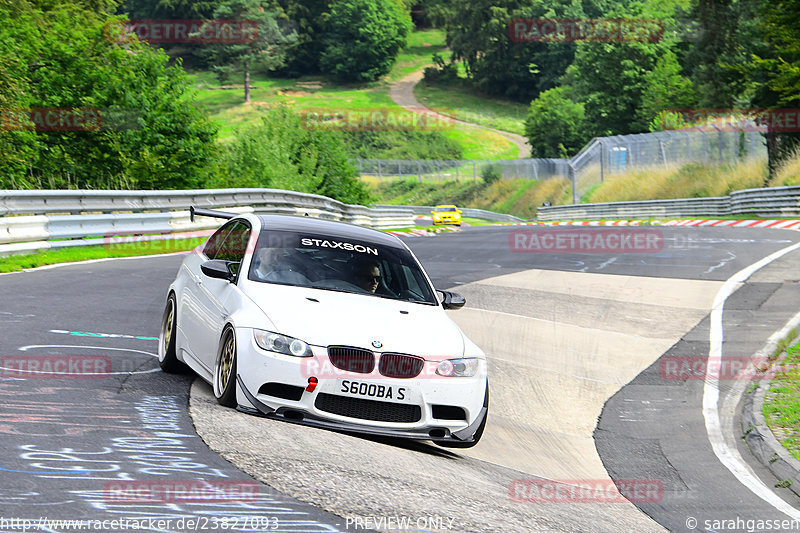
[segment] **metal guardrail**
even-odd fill
[[[459,207],[463,216],[488,220],[499,222],[522,222],[524,219],[508,214],[499,213],[475,208],[463,208]],[[398,207],[412,210],[415,215],[430,215],[435,206],[384,205],[375,205],[376,208]]]
[[[375,208],[345,204],[324,196],[274,189],[222,189],[216,190],[160,191],[93,191],[77,190],[55,191],[0,191],[0,222],[0,256],[29,252],[42,249],[112,243],[116,236],[141,236],[137,240],[152,240],[205,235],[222,223],[218,220],[198,216],[194,223],[189,220],[189,206],[266,214],[304,215],[366,226],[378,229],[409,227],[414,225],[413,211],[397,206]]]
[[[542,207],[538,207],[538,219],[542,221],[576,219],[589,220],[623,218],[677,218],[698,216],[711,217],[739,216],[744,215],[763,217],[800,217],[800,186],[737,190],[726,197],[697,198],[666,200],[634,201]]]

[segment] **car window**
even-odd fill
[[[264,230],[259,236],[247,279],[260,282],[299,286],[430,304],[437,304],[434,293],[419,264],[405,248],[380,245],[374,243],[326,235],[270,230]]]
[[[455,212],[456,210],[456,208],[452,207],[442,207],[435,209],[439,212]]]
[[[231,272],[238,273],[238,269],[245,255],[250,236],[250,227],[245,223],[241,221],[235,221],[232,225],[222,244],[213,259],[228,261],[234,263],[231,267]]]
[[[204,246],[203,253],[210,259],[214,259],[226,236],[233,226],[233,223],[227,223],[213,233]]]

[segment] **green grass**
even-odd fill
[[[398,55],[397,60],[390,73],[385,79],[389,81],[396,81],[414,72],[432,64],[432,54],[439,53],[444,59],[449,59],[450,53],[446,48],[444,30],[434,29],[415,31],[410,35],[406,48]]]
[[[0,272],[5,273],[54,264],[73,262],[114,257],[128,257],[150,255],[188,251],[205,242],[206,237],[186,239],[173,239],[153,241],[132,242],[99,246],[73,247],[47,250],[25,255],[18,255],[0,258]]]
[[[772,380],[763,405],[763,413],[768,424],[778,440],[796,458],[800,460],[800,343],[787,347],[787,356],[783,363],[784,371],[779,371]]]
[[[428,84],[423,81],[415,87],[415,95],[422,104],[441,113],[458,119],[517,134],[524,135],[524,124],[528,110],[528,106],[522,103],[481,96],[471,91],[466,84],[460,84],[447,87],[437,84]]]
[[[211,72],[197,71],[188,73],[196,91],[195,102],[209,113],[210,118],[220,125],[219,140],[224,143],[235,138],[237,129],[258,123],[261,110],[284,104],[295,111],[360,112],[384,110],[401,115],[410,113],[393,103],[389,95],[390,82],[398,80],[410,73],[432,64],[431,56],[435,51],[447,58],[443,30],[424,30],[412,33],[408,45],[398,56],[398,60],[389,74],[383,80],[362,84],[339,84],[320,76],[308,76],[295,79],[272,78],[260,73],[251,73],[251,102],[244,105],[243,78],[232,79],[222,86]],[[513,144],[499,135],[465,125],[455,124],[450,128],[443,130],[442,134],[463,146],[463,159],[508,159],[517,157],[517,149]]]
[[[462,217],[462,222],[471,226],[488,226],[495,225],[496,222],[484,219],[480,219],[471,217]]]

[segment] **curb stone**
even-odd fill
[[[760,381],[755,391],[745,393],[741,410],[741,426],[743,437],[753,455],[781,481],[790,480],[791,484],[788,488],[800,497],[800,462],[790,454],[786,448],[782,446],[766,423],[763,413],[763,405],[766,393],[771,383],[771,379],[767,378]],[[773,363],[779,363],[787,357],[785,352]]]

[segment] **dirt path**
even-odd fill
[[[466,125],[496,133],[513,143],[518,147],[519,153],[518,158],[530,158],[531,148],[527,143],[527,139],[520,135],[460,120],[440,114],[423,106],[416,98],[413,91],[416,84],[423,78],[423,71],[417,71],[392,84],[390,87],[389,95],[396,104],[404,108],[413,112],[420,113],[424,112],[433,114],[442,118],[447,118],[457,123]]]

